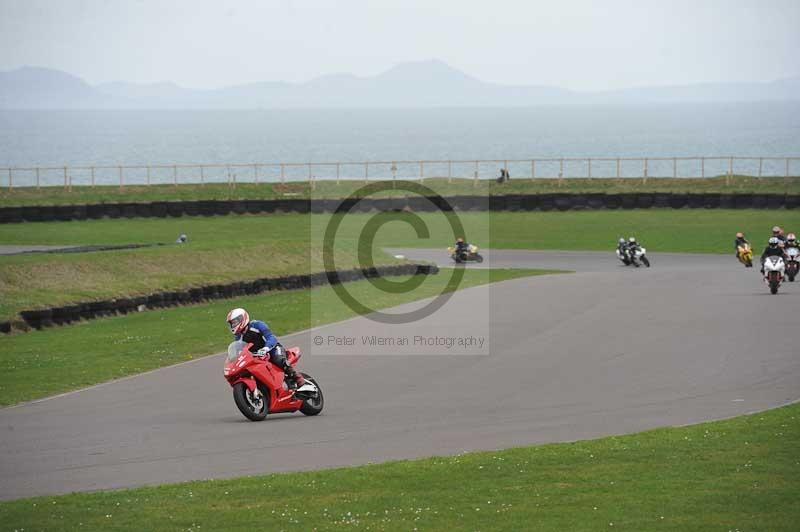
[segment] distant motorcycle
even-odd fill
[[[745,243],[737,247],[737,258],[746,268],[752,267],[753,252],[749,243]]]
[[[466,248],[468,249],[457,252],[455,247],[448,247],[448,251],[452,260],[453,260],[457,263],[462,263],[472,261],[479,263],[483,263],[483,257],[479,254],[477,246],[471,244]]]
[[[768,256],[764,262],[764,281],[769,286],[771,294],[777,294],[780,285],[784,278],[785,266],[784,260],[780,257],[774,256]]]
[[[790,247],[786,249],[787,260],[785,267],[785,274],[790,282],[794,282],[800,268],[800,250],[795,247]]]
[[[616,253],[619,259],[626,265],[633,265],[638,268],[642,262],[642,264],[649,268],[651,264],[646,255],[646,249],[643,247],[637,247],[632,250],[629,248],[625,248],[624,252],[617,248]]]

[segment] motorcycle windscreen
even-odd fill
[[[248,343],[241,341],[235,341],[229,344],[228,349],[226,360],[228,362],[232,362],[236,360],[241,352],[245,347]]]

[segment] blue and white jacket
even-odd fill
[[[254,345],[250,349],[253,353],[265,347],[271,352],[279,342],[277,338],[265,322],[257,320],[251,320],[242,334],[234,336],[236,341],[240,340]]]

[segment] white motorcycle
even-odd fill
[[[637,268],[640,266],[640,262],[649,268],[650,266],[650,262],[646,255],[646,248],[638,246],[632,254],[630,248],[625,248],[625,252],[621,252],[619,248],[617,248],[616,253],[618,257],[626,266],[632,264]]]
[[[784,260],[780,257],[774,256],[770,256],[765,259],[763,266],[764,272],[764,281],[769,286],[771,294],[776,294],[781,283],[784,277],[785,265]]]
[[[800,267],[800,250],[796,247],[788,247],[786,250],[787,259],[785,267],[785,272],[786,276],[790,282],[794,282],[796,276]]]

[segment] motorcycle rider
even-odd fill
[[[292,388],[300,388],[305,382],[303,376],[294,369],[287,359],[285,349],[264,321],[251,320],[246,310],[242,308],[234,308],[228,314],[226,320],[235,340],[254,344],[250,349],[254,357],[268,357],[271,362],[283,370],[288,384]]]
[[[735,239],[734,248],[737,254],[738,254],[738,248],[747,245],[749,245],[749,241],[747,240],[742,232],[737,232],[736,235]]]
[[[618,241],[618,244],[617,249],[619,253],[622,258],[626,258],[627,256],[628,249],[628,245],[625,239],[625,238],[620,237]]]
[[[772,229],[772,237],[777,238],[779,241],[779,246],[783,247],[784,244],[786,239],[784,235],[784,232],[782,228],[778,226],[774,226]]]
[[[798,243],[795,233],[790,233],[786,236],[786,240],[784,246],[787,251],[790,248],[796,248],[800,249],[800,243]]]
[[[469,244],[465,241],[463,237],[458,237],[455,243],[455,250],[457,255],[460,255],[462,253],[469,253]]]
[[[764,274],[764,264],[767,257],[774,256],[780,257],[785,260],[785,254],[783,249],[780,245],[780,240],[776,237],[772,236],[768,241],[768,244],[761,256],[760,260],[761,262],[761,273]]]

